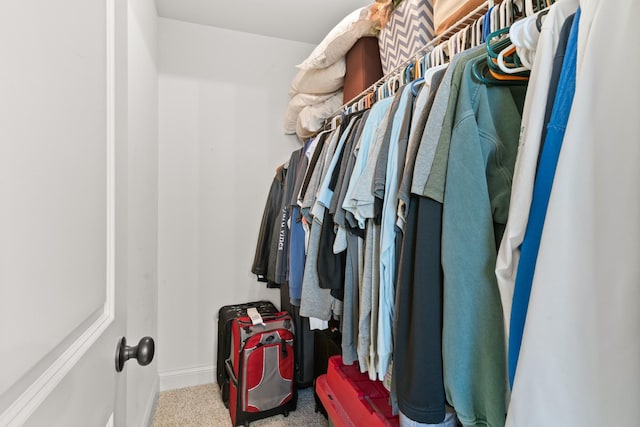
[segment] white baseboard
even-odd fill
[[[159,397],[159,385],[160,381],[158,376],[156,376],[152,389],[152,391],[149,395],[149,399],[146,406],[143,420],[146,420],[143,425],[147,427],[152,427],[158,401]]]
[[[160,382],[160,391],[164,391],[193,386],[211,383],[215,381],[215,366],[211,365],[196,367],[171,371],[159,372]]]

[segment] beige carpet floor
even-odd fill
[[[216,383],[161,392],[153,422],[153,427],[232,427],[228,410],[222,402],[219,389]],[[301,426],[308,427],[328,427],[328,421],[320,414],[315,412],[315,404],[312,387],[298,391],[298,399],[297,410],[290,413],[288,417],[279,415],[250,423],[251,427],[297,427]]]

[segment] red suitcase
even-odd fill
[[[229,409],[233,426],[243,425],[247,426],[253,421],[279,414],[287,415],[297,407],[297,392],[294,379],[294,346],[293,323],[289,313],[281,312],[273,315],[263,317],[263,324],[254,324],[249,317],[241,317],[232,321],[231,357],[226,361],[226,368],[230,378]]]
[[[347,366],[342,364],[342,356],[331,356],[329,360],[327,374],[320,376],[316,381],[316,391],[326,410],[331,421],[335,427],[355,427],[359,426],[378,427],[399,427],[399,417],[392,414],[392,409],[389,403],[389,393],[380,381],[371,381],[366,374],[361,373],[357,364]]]
[[[222,399],[224,404],[228,409],[229,401],[229,378],[226,371],[225,362],[230,356],[231,352],[231,330],[232,320],[240,317],[247,316],[247,309],[254,308],[262,315],[269,315],[278,312],[274,304],[269,301],[256,301],[254,302],[244,303],[224,306],[219,309],[218,318],[217,360],[216,358],[217,367],[216,372],[218,385],[220,386]]]

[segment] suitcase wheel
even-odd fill
[[[288,417],[289,416],[289,412],[290,411],[286,410],[283,412],[283,416],[285,417]]]

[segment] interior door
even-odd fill
[[[126,225],[126,78],[126,0],[96,0],[18,1],[0,0],[0,426],[93,426],[124,425],[126,377],[116,372],[114,360],[118,339],[125,331]]]

